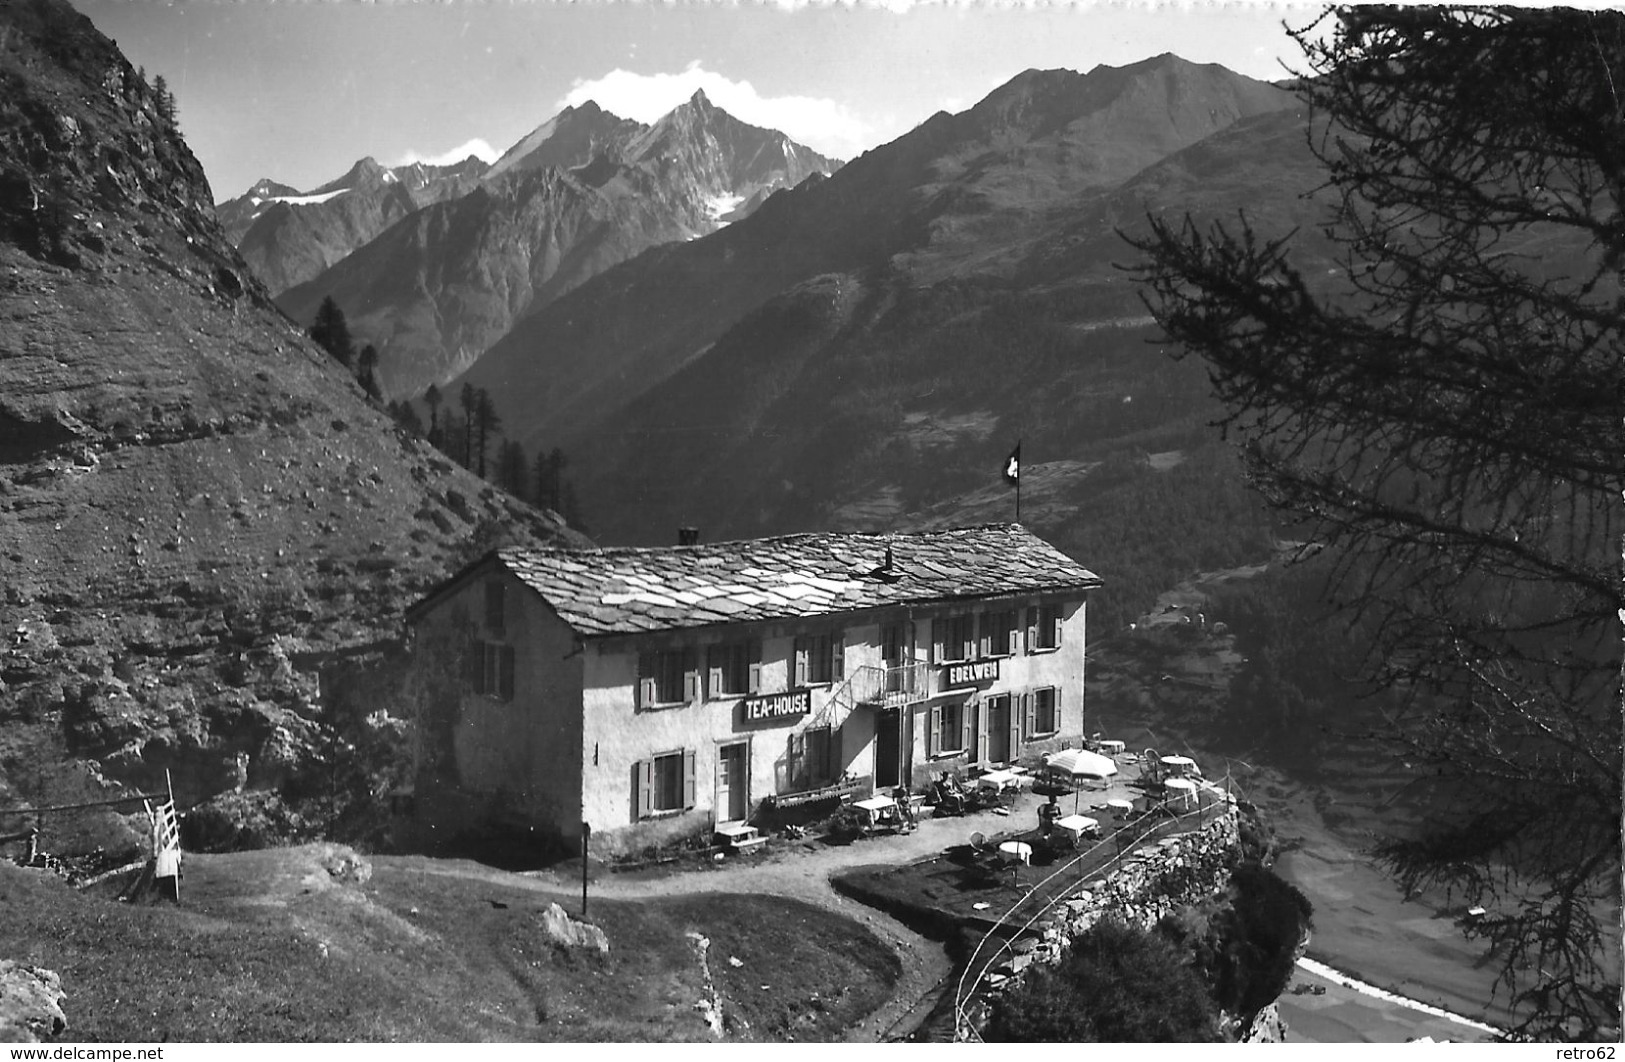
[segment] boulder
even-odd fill
[[[0,1043],[35,1043],[61,1034],[67,1027],[67,1021],[60,1004],[64,997],[58,974],[50,970],[0,958]]]
[[[541,913],[539,921],[543,936],[556,946],[572,950],[581,949],[594,951],[601,956],[608,956],[610,946],[607,937],[600,927],[572,920],[558,903],[551,903]]]

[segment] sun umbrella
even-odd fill
[[[1066,749],[1047,756],[1045,762],[1046,769],[1051,775],[1067,779],[1075,784],[1077,780],[1084,778],[1106,780],[1117,773],[1117,767],[1114,761],[1105,756],[1082,749]],[[1080,798],[1075,789],[1075,812]]]

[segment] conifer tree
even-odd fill
[[[376,378],[376,369],[380,358],[376,349],[372,344],[367,344],[361,351],[358,361],[357,377],[367,394],[376,401],[382,401],[382,392]]]
[[[490,437],[497,429],[501,422],[488,391],[479,388],[476,396],[474,411],[476,426],[476,447],[477,473],[482,479],[487,477],[487,461]]]
[[[430,411],[430,419],[427,438],[434,446],[441,446],[442,442],[438,412],[443,400],[441,393],[436,385],[430,384],[424,395],[424,400]]]
[[[355,355],[352,339],[343,312],[331,296],[326,296],[319,307],[315,319],[309,330],[309,336],[348,370],[354,371]]]
[[[462,429],[462,450],[461,463],[467,468],[473,468],[473,444],[478,402],[478,395],[472,384],[465,382],[459,396],[459,404],[463,412]]]
[[[1340,268],[1304,270],[1292,234],[1256,233],[1246,220],[1211,226],[1157,220],[1143,242],[1148,303],[1167,336],[1203,358],[1257,483],[1277,506],[1305,518],[1338,566],[1330,593],[1377,633],[1368,666],[1372,681],[1411,700],[1393,730],[1428,820],[1378,851],[1408,889],[1442,887],[1489,912],[1470,929],[1490,941],[1525,1038],[1617,1038],[1621,995],[1617,914],[1620,898],[1622,765],[1618,617],[1625,609],[1619,566],[1625,465],[1620,396],[1625,393],[1625,310],[1619,272],[1625,258],[1624,13],[1552,9],[1353,6],[1332,9],[1329,34],[1318,24],[1295,34],[1311,67],[1297,88],[1312,117],[1310,147],[1325,170],[1329,210],[1321,234],[1339,249]]]

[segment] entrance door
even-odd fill
[[[715,808],[718,821],[743,821],[748,815],[748,743],[738,743],[720,747],[718,751]]]
[[[1008,762],[1010,758],[1010,698],[1006,695],[989,698],[985,703],[987,746],[987,760],[999,762]]]
[[[876,714],[874,784],[876,788],[893,787],[899,784],[899,769],[901,712],[895,708],[879,710]]]

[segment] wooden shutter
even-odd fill
[[[981,746],[976,743],[976,739],[982,734],[982,724],[983,714],[979,709],[979,702],[967,701],[961,708],[961,723],[962,735],[961,750],[973,762],[981,759]]]
[[[807,639],[799,636],[795,641],[792,685],[796,688],[805,687],[808,683],[808,652]]]
[[[728,657],[727,646],[714,645],[707,648],[707,678],[706,695],[708,699],[716,699],[724,690],[724,672]]]
[[[1062,705],[1062,688],[1058,686],[1054,689],[1052,699],[1052,713],[1051,730],[1063,730],[1061,713]]]
[[[804,774],[806,767],[806,733],[798,731],[787,734],[786,745],[786,786],[793,791],[804,786]]]
[[[1038,699],[1038,693],[1029,693],[1022,696],[1022,710],[1024,730],[1027,739],[1031,739],[1038,732],[1036,714]]]
[[[975,636],[976,654],[977,658],[987,658],[993,654],[993,630],[996,624],[996,615],[992,613],[984,613],[972,618],[969,625]]]
[[[1009,760],[1013,762],[1018,758],[1022,737],[1022,725],[1030,695],[1008,697],[1007,721]]]
[[[1054,605],[1051,611],[1052,632],[1051,639],[1053,647],[1060,647],[1062,641],[1063,625],[1063,608],[1059,605]]]
[[[696,753],[692,750],[684,750],[683,755],[684,784],[683,797],[685,811],[696,806]]]
[[[510,646],[500,646],[499,651],[499,698],[506,703],[512,701],[514,696],[515,664],[515,649]]]
[[[928,757],[938,757],[942,751],[941,741],[942,731],[942,709],[940,705],[933,705],[930,709],[930,724],[927,753]]]
[[[1013,609],[1004,614],[1007,627],[1006,633],[1007,641],[1006,651],[1008,655],[1018,655],[1021,650],[1021,636],[1019,611]]]
[[[1027,610],[1026,652],[1030,654],[1036,651],[1038,647],[1038,631],[1040,619],[1040,609],[1036,606],[1029,606]]]
[[[945,642],[947,621],[940,617],[932,620],[932,659],[934,663],[939,663],[946,659],[945,652]]]
[[[653,811],[653,760],[643,760],[633,763],[633,774],[634,786],[637,796],[635,808],[635,818],[640,819],[649,817]]]
[[[654,676],[655,662],[654,653],[643,652],[638,654],[637,707],[646,708],[656,703],[657,691],[656,680]]]
[[[748,647],[747,693],[755,694],[761,691],[762,641],[758,640],[752,640]]]
[[[476,641],[470,641],[467,651],[465,662],[465,677],[469,688],[476,694],[483,693],[484,658],[483,649],[483,643]]]
[[[684,700],[689,703],[697,702],[701,698],[698,649],[690,648],[683,651],[684,675]]]
[[[834,633],[831,637],[831,676],[833,681],[838,683],[844,680],[844,631]]]

